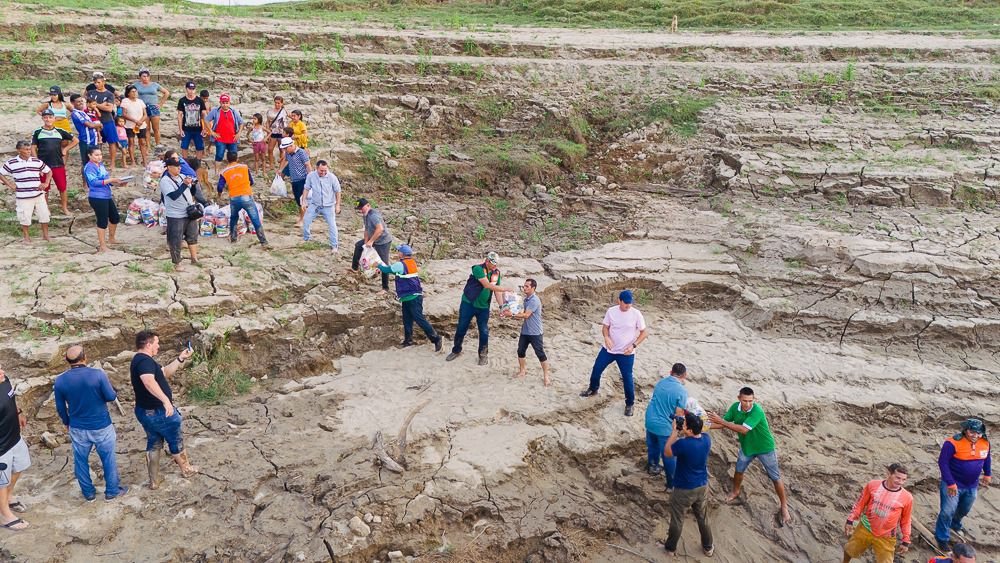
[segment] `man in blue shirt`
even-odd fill
[[[87,367],[85,352],[81,345],[73,345],[66,350],[65,358],[70,368],[56,378],[54,385],[56,409],[61,420],[68,429],[74,456],[74,472],[84,497],[89,502],[96,499],[96,490],[90,475],[89,457],[92,450],[96,449],[101,461],[105,477],[105,499],[110,500],[125,495],[130,487],[121,486],[115,454],[116,434],[106,404],[118,398],[104,370]]]
[[[668,535],[665,546],[668,555],[675,556],[678,542],[682,533],[685,514],[688,508],[692,508],[698,525],[704,554],[709,557],[714,554],[713,535],[707,519],[707,495],[708,473],[707,464],[711,443],[710,436],[702,433],[703,425],[701,418],[692,413],[688,413],[682,418],[678,418],[667,443],[664,453],[665,457],[673,457],[677,459],[676,471],[674,479],[674,490],[671,496],[669,508],[671,516]]]
[[[295,226],[302,228],[305,211],[302,199],[308,174],[312,171],[309,153],[304,149],[297,147],[291,137],[281,139],[280,146],[287,164],[282,173],[288,177],[292,187],[293,196],[296,204],[299,208],[299,216]]]
[[[683,418],[688,397],[684,384],[687,376],[686,367],[681,363],[675,363],[672,367],[670,375],[660,380],[656,385],[646,411],[645,420],[647,451],[647,470],[650,475],[658,475],[662,469],[665,474],[667,491],[672,488],[677,458],[665,456],[664,451],[674,424],[675,417]]]

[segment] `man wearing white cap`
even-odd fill
[[[287,176],[291,184],[295,202],[299,209],[299,218],[295,226],[302,227],[305,210],[302,199],[308,174],[313,171],[308,152],[304,149],[297,147],[291,137],[285,137],[280,142],[280,150],[284,151],[287,164],[282,173]]]
[[[453,361],[461,354],[465,336],[473,318],[475,317],[479,334],[479,358],[478,365],[488,365],[488,345],[489,335],[488,324],[492,299],[496,301],[499,306],[502,302],[502,296],[505,289],[500,286],[501,274],[498,267],[499,257],[496,252],[489,252],[482,263],[472,266],[470,275],[463,290],[459,311],[459,316],[455,334],[452,352],[447,356],[446,361]]]

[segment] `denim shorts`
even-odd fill
[[[161,111],[158,105],[147,104],[146,109],[147,107],[147,113],[149,117],[158,117],[161,115]]]
[[[764,468],[768,476],[772,481],[776,481],[780,480],[780,474],[776,450],[766,453],[747,456],[743,453],[742,449],[739,448],[735,471],[744,474],[754,459],[758,459]]]
[[[238,142],[230,143],[226,144],[218,141],[216,141],[215,146],[215,162],[221,162],[226,156],[225,152],[238,152]]]
[[[165,417],[165,409],[161,407],[154,410],[144,409],[137,406],[134,411],[137,419],[147,434],[147,444],[146,451],[153,451],[162,447],[163,441],[167,443],[170,453],[174,456],[183,450],[182,432],[182,419],[179,411],[175,408],[173,416]]]
[[[201,130],[196,131],[184,130],[183,136],[180,143],[183,150],[187,150],[193,140],[196,151],[203,151],[205,147],[204,139]]]

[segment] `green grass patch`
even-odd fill
[[[197,352],[192,360],[192,367],[186,379],[187,396],[194,402],[204,404],[220,404],[226,399],[244,394],[252,389],[254,381],[248,374],[242,370],[241,360],[238,354],[230,348],[227,342],[223,343],[207,357]]]

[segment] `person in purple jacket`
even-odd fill
[[[96,449],[102,464],[105,480],[105,499],[110,500],[125,495],[130,487],[121,486],[115,453],[116,433],[106,404],[117,399],[117,393],[112,387],[106,373],[102,370],[88,367],[84,347],[75,344],[67,349],[65,356],[69,369],[57,377],[54,384],[56,410],[63,424],[67,427],[72,445],[74,464],[74,472],[85,500],[92,503],[96,497],[96,490],[90,475],[89,457],[92,450]]]
[[[962,519],[969,514],[976,499],[979,486],[988,487],[991,480],[991,453],[984,422],[977,419],[968,419],[961,424],[961,432],[945,440],[940,453],[938,462],[941,473],[940,494],[940,509],[935,528],[935,537],[941,549],[947,552],[951,549],[950,537],[952,531],[963,533]]]

